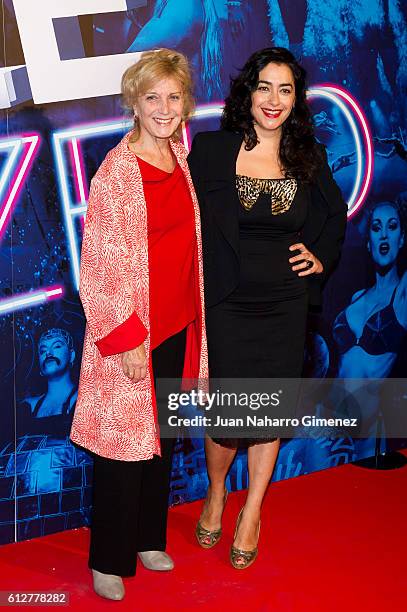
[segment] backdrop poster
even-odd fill
[[[406,300],[382,291],[386,312],[372,312],[370,297],[379,287],[382,266],[392,265],[401,283],[406,267],[406,247],[402,239],[406,228],[407,174],[406,124],[407,46],[406,11],[402,0],[261,0],[229,3],[225,0],[105,0],[102,14],[97,0],[67,0],[55,3],[48,0],[1,0],[4,42],[0,46],[0,376],[2,393],[0,439],[0,543],[20,540],[88,524],[91,499],[91,460],[87,454],[69,443],[68,435],[76,398],[85,320],[78,296],[79,253],[89,182],[108,151],[131,125],[122,110],[119,93],[121,72],[143,51],[161,47],[175,48],[188,55],[195,75],[197,110],[184,135],[187,147],[196,130],[217,129],[223,100],[228,90],[229,80],[254,50],[271,45],[288,47],[304,64],[309,74],[309,99],[319,140],[326,145],[331,167],[348,203],[348,231],[341,263],[326,287],[323,312],[310,317],[305,373],[306,377],[385,378],[406,375],[406,327],[401,315]],[[292,439],[283,443],[273,479],[277,481],[373,455],[376,418],[382,399],[379,392],[372,400],[372,436],[365,440],[328,438]],[[207,483],[202,440],[186,430],[180,437],[175,452],[170,504],[191,501],[204,495]],[[232,491],[247,486],[246,456],[239,453],[227,480]],[[383,344],[385,323],[399,314],[398,334]],[[389,226],[388,209],[382,202],[397,202],[399,229]],[[382,448],[403,447],[404,440],[386,440],[384,426]],[[385,398],[398,410],[406,410],[405,401],[398,397]]]

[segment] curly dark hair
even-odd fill
[[[312,117],[306,99],[306,71],[296,60],[290,51],[281,47],[269,47],[258,51],[251,55],[237,77],[231,80],[231,86],[229,95],[226,99],[221,121],[222,128],[231,131],[244,133],[245,145],[245,150],[251,150],[259,143],[253,123],[251,111],[252,102],[251,95],[257,88],[260,71],[270,63],[285,64],[291,69],[294,78],[295,88],[295,104],[289,116],[282,126],[282,135],[280,143],[279,156],[287,178],[294,178],[306,182],[311,182],[314,178],[322,160],[322,154],[315,138]]]

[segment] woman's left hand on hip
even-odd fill
[[[289,259],[290,264],[296,264],[292,266],[292,271],[299,271],[297,276],[306,276],[312,274],[319,274],[323,272],[323,265],[316,256],[311,253],[303,243],[297,243],[290,246],[289,249],[290,251],[301,250],[300,254],[294,256]]]

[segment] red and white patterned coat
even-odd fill
[[[146,378],[135,383],[123,373],[120,354],[102,356],[97,344],[121,326],[128,326],[131,320],[136,327],[149,331],[149,284],[147,210],[141,175],[135,154],[128,148],[130,133],[108,154],[92,180],[81,254],[80,295],[87,321],[78,396],[71,432],[71,439],[81,446],[101,456],[118,460],[134,461],[149,459],[160,452],[159,434],[155,416],[155,401],[152,380],[149,333],[144,342],[147,355],[150,355]],[[186,178],[193,202],[198,256],[199,295],[202,315],[199,319],[200,333],[199,378],[206,379],[208,375],[204,304],[201,230],[198,204],[186,160],[187,151],[181,143],[170,141],[171,147]]]

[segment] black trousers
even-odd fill
[[[162,456],[142,461],[123,461],[109,459],[94,455],[93,501],[89,561],[88,566],[103,573],[123,576],[134,576],[136,571],[137,552],[152,550],[165,551],[168,509],[168,501],[174,439],[161,439]],[[184,330],[165,341],[151,352],[155,384],[158,378],[181,378],[184,360],[186,331]],[[167,404],[157,399],[157,406],[159,415],[167,411]]]

